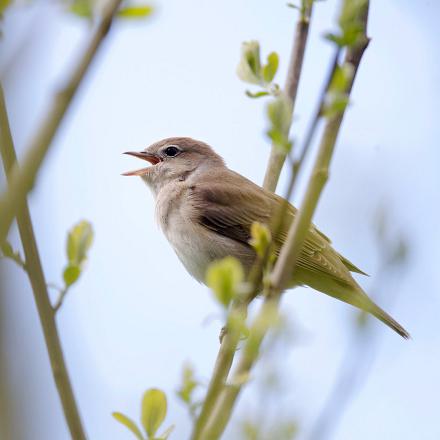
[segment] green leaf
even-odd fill
[[[125,426],[135,435],[138,440],[144,440],[142,434],[140,430],[134,421],[133,422],[130,418],[119,412],[113,412],[112,415],[116,420]]]
[[[292,104],[290,99],[283,94],[280,94],[277,98],[270,102],[267,107],[267,115],[270,122],[270,127],[267,133],[271,140],[286,153],[290,150],[292,144],[289,140],[289,134],[292,117]]]
[[[25,263],[19,252],[14,250],[12,246],[9,242],[5,241],[1,246],[0,244],[0,249],[4,257],[12,260],[21,267],[26,270]]]
[[[141,5],[137,6],[131,6],[125,7],[120,10],[117,15],[121,18],[134,19],[138,19],[145,18],[149,16],[154,12],[154,8],[152,6],[146,5]]]
[[[218,301],[226,308],[237,294],[240,292],[242,284],[244,280],[244,273],[243,268],[239,260],[230,256],[214,262],[208,268],[206,276],[206,282],[208,286],[214,293]]]
[[[251,238],[250,242],[251,246],[255,249],[256,253],[262,258],[265,254],[271,242],[271,232],[267,226],[258,222],[253,222],[251,226]]]
[[[261,85],[263,81],[261,74],[260,49],[258,41],[251,41],[242,43],[241,54],[241,58],[239,64],[237,68],[237,74],[242,81],[247,82],[253,84]]]
[[[77,224],[69,231],[67,239],[67,255],[69,263],[73,265],[81,266],[87,258],[87,253],[90,248],[93,241],[93,229],[90,223],[84,220]]]
[[[251,92],[248,90],[246,90],[245,93],[248,97],[255,99],[255,98],[259,98],[264,96],[268,96],[269,94],[270,93],[266,91],[254,92],[256,93]]]
[[[2,14],[7,8],[10,5],[11,1],[12,0],[0,0],[0,14]]]
[[[177,391],[178,396],[182,399],[182,401],[186,403],[190,403],[193,391],[197,387],[198,383],[194,378],[194,371],[192,367],[186,364],[183,369],[183,375],[181,388]]]
[[[353,74],[353,69],[351,65],[344,65],[343,67],[337,66],[324,101],[323,112],[324,116],[328,117],[332,117],[344,111],[349,102],[347,91],[348,86]]]
[[[91,18],[93,14],[93,8],[91,0],[74,0],[71,4],[69,8],[70,12],[80,17],[85,18]]]
[[[81,273],[81,270],[79,266],[73,265],[68,265],[65,269],[63,273],[63,277],[64,281],[66,287],[69,287],[77,281]]]
[[[152,388],[145,392],[142,401],[141,418],[142,424],[149,437],[154,437],[157,431],[164,420],[167,412],[167,402],[166,395],[161,390]]]
[[[273,79],[278,69],[279,63],[279,57],[277,53],[273,52],[268,55],[267,59],[267,63],[263,68],[263,76],[264,80],[268,83],[272,82]]]

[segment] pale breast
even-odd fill
[[[230,255],[234,256],[244,263],[246,269],[252,264],[253,254],[248,247],[242,244],[207,229],[196,221],[198,217],[187,196],[189,189],[185,184],[173,184],[166,187],[157,195],[156,208],[156,217],[165,235],[179,258],[189,273],[200,282],[204,283],[207,268],[212,262]]]

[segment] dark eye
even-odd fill
[[[165,155],[169,157],[174,157],[181,151],[175,146],[168,146],[164,151]]]

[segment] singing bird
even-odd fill
[[[123,174],[129,176],[140,176],[152,191],[156,201],[156,216],[162,230],[179,258],[189,273],[200,282],[204,283],[206,270],[213,261],[229,256],[237,257],[248,274],[254,263],[257,254],[249,243],[251,226],[255,221],[264,224],[275,234],[275,217],[285,199],[264,189],[226,166],[224,160],[206,143],[186,137],[172,137],[157,142],[140,152],[129,152],[125,153],[150,162],[150,166]],[[289,287],[305,285],[359,308],[373,315],[395,331],[404,338],[409,338],[409,333],[389,315],[371,300],[353,278],[350,272],[366,274],[332,248],[330,239],[311,224],[295,270],[292,266],[292,278]],[[289,228],[297,212],[296,208],[289,203],[282,228],[273,238],[276,254],[286,239]]]

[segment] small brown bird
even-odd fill
[[[248,273],[255,262],[255,252],[249,243],[251,225],[255,222],[266,224],[274,235],[275,231],[275,214],[285,199],[264,189],[237,173],[227,168],[222,158],[206,143],[185,137],[173,137],[154,143],[143,151],[125,153],[152,163],[149,167],[125,173],[130,176],[140,176],[152,191],[156,200],[156,215],[161,228],[188,272],[200,282],[204,283],[206,270],[213,261],[232,255],[239,259]],[[409,338],[408,332],[390,316],[373,302],[351,276],[350,272],[365,274],[348,260],[333,249],[330,240],[313,225],[311,226],[289,286],[306,285],[368,312],[376,317],[405,338]],[[296,208],[289,204],[282,230],[273,239],[277,254],[286,239],[288,230],[297,212]]]

